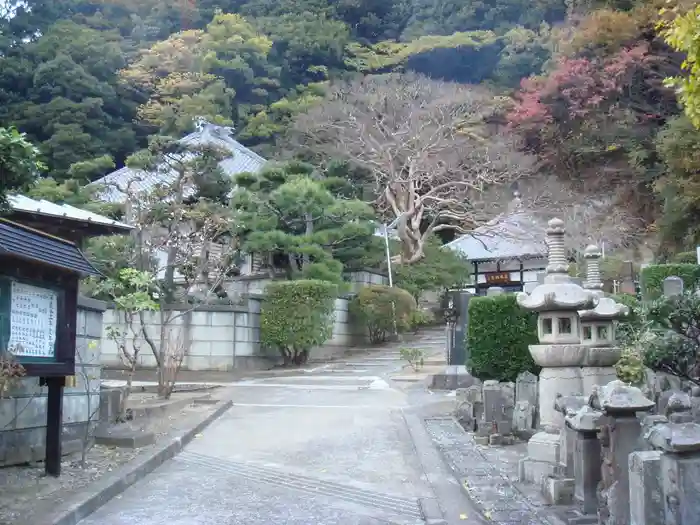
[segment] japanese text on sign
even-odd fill
[[[11,290],[10,335],[8,346],[9,351],[17,357],[38,357],[49,358],[55,356],[55,349],[57,318],[57,295],[54,291],[16,282],[12,282]]]

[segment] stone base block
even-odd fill
[[[464,365],[459,366],[455,365],[451,365],[446,367],[444,371],[429,377],[428,382],[429,388],[435,390],[455,390],[459,388],[467,388],[481,382],[472,376]]]
[[[537,432],[528,442],[528,457],[536,461],[551,463],[553,465],[558,465],[560,462],[561,444],[560,435],[543,432]]]
[[[527,457],[519,461],[519,481],[532,484],[542,487],[546,479],[554,476],[557,471],[557,466],[548,462],[538,461],[528,457]]]
[[[573,502],[574,495],[575,479],[571,478],[562,478],[550,477],[545,480],[543,488],[544,495],[548,502],[555,505],[567,505]]]
[[[155,443],[155,434],[138,427],[134,427],[124,424],[125,425],[107,426],[101,426],[96,429],[93,437],[95,444],[123,448],[141,448]]]

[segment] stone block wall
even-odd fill
[[[100,359],[103,315],[106,305],[102,302],[79,297],[77,320],[76,387],[65,388],[63,404],[63,453],[75,452],[81,449],[91,427],[95,425],[99,416],[100,376]],[[39,387],[39,377],[23,378],[16,387],[6,394],[4,399],[0,399],[0,466],[5,466],[41,460],[45,457],[45,436],[47,393],[47,387]]]
[[[350,283],[350,294],[357,294],[361,288],[370,285],[380,284],[383,285],[388,285],[388,277],[386,274],[380,273],[374,270],[364,270],[360,271],[350,272],[345,275],[345,279]]]
[[[261,297],[250,296],[240,305],[204,305],[184,315],[188,308],[184,306],[180,308],[174,307],[163,315],[173,314],[178,318],[170,324],[169,344],[185,344],[185,356],[183,362],[183,370],[208,370],[223,371],[265,369],[276,363],[279,356],[262,351],[260,344],[260,319]],[[354,328],[350,322],[348,312],[349,298],[337,298],[333,334],[326,344],[312,352],[311,359],[325,359],[365,340],[361,332]],[[124,364],[119,355],[117,343],[108,336],[110,329],[126,332],[125,321],[118,312],[109,308],[105,313],[102,349],[102,365],[112,368],[123,368]],[[157,346],[160,342],[160,312],[146,314],[146,331]],[[142,342],[139,356],[140,368],[155,368],[155,360],[150,347]],[[133,339],[132,334],[127,333],[125,340],[130,349]],[[140,328],[137,320],[134,329],[138,332]]]

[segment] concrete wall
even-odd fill
[[[65,388],[63,407],[63,452],[68,453],[80,450],[89,425],[94,426],[99,416],[100,370],[100,357],[103,313],[106,304],[90,299],[80,298],[77,319],[76,387]],[[0,400],[0,466],[4,466],[42,460],[45,455],[45,428],[46,420],[47,388],[39,386],[39,378],[33,377],[24,379]]]
[[[183,363],[183,370],[213,370],[224,371],[268,368],[278,360],[278,356],[265,351],[260,347],[260,316],[261,298],[249,297],[240,305],[204,305],[185,316],[181,316],[171,324],[174,329],[168,341],[183,340],[190,341]],[[348,310],[349,298],[337,298],[336,302],[333,335],[326,344],[312,352],[311,359],[324,359],[341,352],[345,349],[364,340],[361,330],[355,329],[350,322]],[[119,356],[117,343],[108,337],[110,329],[125,332],[124,321],[116,311],[109,309],[105,313],[101,359],[103,365],[112,368],[122,368],[124,364]],[[147,332],[158,346],[160,339],[160,313],[150,313],[145,318]],[[139,353],[140,367],[145,368],[155,368],[155,360],[149,347],[143,344]],[[187,307],[172,309],[173,315],[180,315]],[[134,337],[126,336],[126,344],[130,346]],[[138,331],[140,326],[137,321],[134,328]]]

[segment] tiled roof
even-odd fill
[[[6,255],[36,262],[80,274],[84,276],[100,274],[85,257],[75,244],[43,233],[9,221],[0,219],[0,255]]]
[[[131,230],[132,226],[111,219],[107,217],[84,210],[65,204],[58,204],[45,200],[37,200],[21,195],[9,195],[8,199],[10,206],[13,211],[71,220],[79,222],[97,224],[125,230]]]
[[[231,176],[245,172],[258,172],[266,162],[264,158],[239,143],[230,136],[231,129],[224,127],[202,122],[199,130],[182,138],[181,143],[194,146],[203,145],[211,145],[229,151],[231,156],[221,161],[220,165],[224,172]],[[176,174],[158,173],[151,173],[123,167],[92,183],[103,186],[101,197],[103,201],[116,203],[125,201],[125,194],[118,188],[125,188],[129,186],[134,193],[147,193],[160,184],[168,184],[175,180]]]
[[[464,235],[445,245],[446,247],[459,252],[471,261],[481,261],[514,258],[520,258],[546,256],[547,248],[544,239],[544,226],[525,211],[501,216],[487,224],[476,229],[472,233]]]

